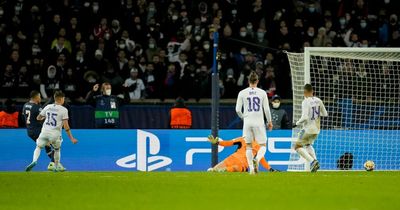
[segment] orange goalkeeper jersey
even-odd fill
[[[234,146],[234,145],[238,146],[237,150],[231,155],[224,160],[226,160],[226,164],[230,165],[235,164],[247,169],[248,165],[246,155],[246,145],[244,137],[240,137],[229,141],[220,141],[217,143],[221,146],[227,147],[230,146]],[[260,145],[254,141],[252,143],[252,147],[253,155],[255,156],[260,148]],[[263,157],[260,162],[260,163],[264,168],[268,170],[271,168],[264,157]]]

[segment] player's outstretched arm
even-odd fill
[[[214,138],[212,135],[209,135],[208,138],[209,142],[211,142],[213,144],[218,144],[218,145],[226,147],[236,145],[234,144],[240,142],[240,140],[236,139],[231,140],[227,141],[224,141],[217,137]]]
[[[71,132],[70,127],[68,121],[68,119],[64,120],[63,121],[63,126],[69,138],[73,144],[75,144],[79,141],[78,140],[74,138]]]

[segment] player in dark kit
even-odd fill
[[[24,104],[23,108],[22,113],[24,117],[26,124],[28,136],[35,142],[39,136],[42,126],[41,122],[36,119],[38,115],[42,109],[40,105],[41,100],[41,96],[39,92],[37,91],[32,91],[30,94],[30,101]],[[50,162],[48,166],[48,170],[53,170],[54,166],[54,152],[51,146],[45,146],[45,150],[47,154],[50,159]]]

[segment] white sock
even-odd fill
[[[249,172],[253,172],[254,171],[253,160],[253,154],[252,149],[253,148],[249,147],[247,148],[246,149],[246,155],[249,168]]]
[[[311,158],[311,155],[305,150],[307,149],[305,149],[301,147],[302,148],[299,148],[296,150],[300,156],[301,156],[307,160],[307,161],[312,162],[314,160],[312,156]]]
[[[58,166],[58,164],[60,160],[60,150],[58,149],[59,150],[54,150],[54,156],[55,166]]]
[[[33,161],[31,162],[36,162],[40,156],[41,150],[41,148],[37,147],[36,147],[33,154]]]
[[[312,145],[310,145],[306,147],[306,149],[309,154],[313,159],[317,160],[316,156],[315,151]]]
[[[257,153],[256,159],[257,157],[257,162],[261,162],[259,161],[264,157],[266,152],[266,148],[265,146],[261,146]]]

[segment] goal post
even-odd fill
[[[303,98],[303,85],[310,82],[314,87],[316,96],[320,97],[324,102],[330,116],[321,119],[321,132],[314,146],[322,170],[338,170],[342,169],[363,170],[363,163],[367,160],[374,160],[377,170],[400,170],[400,48],[335,48],[327,47],[323,48],[309,47],[302,53],[287,53],[291,70],[293,94],[293,123],[301,117],[301,105]],[[309,165],[292,150],[288,171],[300,171],[309,170]],[[294,142],[299,131],[296,127],[292,133]]]

